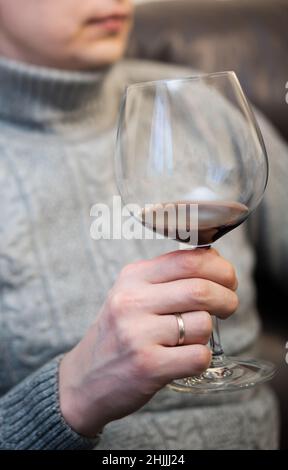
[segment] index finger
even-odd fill
[[[238,283],[234,268],[231,263],[226,260],[213,248],[206,250],[199,248],[193,250],[180,250],[161,255],[153,259],[145,261],[142,266],[142,275],[145,280],[153,284],[168,282],[180,279],[195,278],[200,278],[210,280],[233,290],[237,289]]]

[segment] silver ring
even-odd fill
[[[178,341],[177,345],[181,345],[184,344],[185,336],[185,327],[183,319],[181,314],[180,313],[176,313],[175,315],[177,320],[179,332]]]

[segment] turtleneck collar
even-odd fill
[[[100,71],[68,71],[30,65],[0,57],[0,120],[7,121],[21,125],[49,129],[59,128],[77,122],[82,124],[93,117],[101,115],[106,107],[105,98],[106,78],[113,66]]]

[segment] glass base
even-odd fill
[[[251,387],[271,379],[275,374],[277,369],[272,363],[265,361],[260,361],[252,359],[246,359],[221,356],[213,357],[212,365],[204,372],[200,375],[181,379],[176,379],[167,385],[167,387],[179,392],[188,392],[198,394],[204,394],[225,391],[237,391]]]

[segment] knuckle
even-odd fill
[[[199,272],[202,263],[201,256],[191,256],[191,253],[185,253],[184,251],[183,255],[178,258],[177,262],[179,263],[180,267],[183,272],[187,272],[194,275],[195,273]]]
[[[208,296],[208,285],[207,281],[198,279],[194,279],[192,282],[191,287],[191,291],[192,298],[200,302],[205,300]]]
[[[116,292],[112,294],[109,301],[111,313],[115,315],[117,315],[121,314],[126,311],[130,301],[129,296],[130,294],[123,290]]]
[[[121,269],[119,277],[122,279],[123,278],[129,277],[135,275],[135,273],[137,269],[137,263],[130,263],[126,265]]]
[[[138,306],[138,302],[136,293],[131,291],[127,289],[121,289],[123,290],[118,290],[111,295],[109,302],[111,313],[115,315],[123,315],[128,312],[135,310]]]
[[[148,266],[150,260],[137,260],[137,261],[130,263],[129,263],[123,267],[122,268],[119,275],[120,280],[124,280],[127,278],[136,277],[134,276],[139,276],[139,272],[141,272],[144,268]]]
[[[112,316],[117,315],[122,311],[123,306],[125,302],[125,299],[122,291],[115,291],[117,292],[112,292],[109,297],[109,309],[112,315]]]

